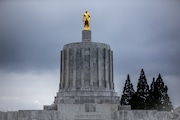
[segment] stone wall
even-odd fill
[[[117,116],[116,115],[117,120],[157,120],[157,111],[143,110],[121,110],[117,112],[116,114]]]
[[[0,120],[61,120],[60,115],[58,112],[59,111],[54,111],[38,110],[20,110],[17,112],[1,112],[0,115]]]
[[[71,120],[114,120],[116,119],[115,116],[116,118],[115,111],[119,110],[118,109],[118,105],[116,104],[62,104],[57,107],[61,108],[60,112],[62,115],[64,119]]]
[[[59,104],[58,107],[61,108],[57,111],[53,110],[21,110],[13,112],[0,112],[0,120],[179,120],[180,116],[180,114],[178,110],[172,113],[170,112],[159,112],[155,110],[129,110],[128,111],[129,107],[126,108],[126,110],[118,109],[121,107],[116,104]]]

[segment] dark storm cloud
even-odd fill
[[[55,69],[59,68],[59,59],[60,50],[62,49],[63,45],[70,42],[74,42],[81,41],[82,19],[82,14],[85,9],[81,10],[78,10],[79,5],[75,3],[76,7],[72,4],[68,4],[68,2],[53,2],[38,2],[34,1],[32,2],[26,1],[22,2],[2,2],[1,9],[2,9],[1,14],[0,30],[1,36],[1,53],[0,55],[2,59],[0,60],[1,69],[17,71],[36,69]]]
[[[141,2],[143,3],[130,2],[132,3],[124,2],[119,2],[115,3],[109,2],[104,2],[104,5],[99,2],[94,6],[90,1],[88,7],[90,11],[92,19],[91,20],[92,33],[93,41],[104,42],[109,43],[114,51],[115,64],[123,63],[118,67],[130,70],[126,68],[135,68],[148,67],[146,68],[155,67],[160,66],[157,71],[164,71],[165,74],[168,68],[170,69],[172,74],[178,71],[178,69],[173,69],[178,63],[179,57],[176,57],[179,51],[178,42],[180,37],[178,33],[180,26],[178,21],[180,18],[176,14],[177,8],[173,6],[173,3],[161,3]],[[1,22],[1,58],[0,65],[5,69],[21,70],[30,69],[53,69],[59,67],[59,54],[64,44],[71,42],[81,41],[82,17],[82,13],[86,8],[85,2],[79,1],[73,4],[67,4],[70,2],[37,2],[16,2],[3,3],[1,14],[2,17]],[[115,67],[117,71],[121,70]],[[174,48],[173,44],[177,45]],[[164,5],[163,8],[159,6]]]
[[[62,40],[66,40],[66,37],[62,35],[64,35],[64,31],[66,28],[62,18],[65,17],[60,14],[58,17],[53,15],[44,8],[37,5],[31,5],[24,3],[24,4],[11,3],[7,4],[5,3],[4,9],[8,11],[2,12],[1,33],[1,58],[0,64],[1,62],[1,68],[16,70],[20,70],[42,68],[55,68],[59,67],[59,50],[62,48],[63,42]],[[39,6],[40,10],[37,9]],[[60,20],[62,21],[57,21]]]
[[[147,8],[148,9],[141,9],[138,14],[130,16],[128,21],[128,18],[125,25],[129,28],[122,28],[119,34],[114,37],[118,43],[119,47],[116,44],[114,52],[116,52],[115,59],[115,63],[118,67],[116,71],[127,71],[137,74],[137,68],[139,69],[138,73],[142,67],[150,71],[150,75],[156,74],[160,72],[164,74],[171,74],[180,75],[180,69],[176,66],[180,66],[178,61],[180,58],[178,55],[180,51],[180,46],[179,48],[180,40],[179,42],[180,36],[180,16],[176,14],[178,10],[176,4],[173,8],[163,3],[161,4],[167,7],[166,9],[161,7],[157,8],[151,6],[151,9]],[[119,68],[124,68],[122,69]]]

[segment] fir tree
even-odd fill
[[[163,79],[162,79],[160,74],[159,74],[157,79],[153,78],[153,80],[150,86],[150,90],[149,88],[144,71],[142,68],[138,82],[137,86],[137,90],[135,93],[132,85],[133,84],[131,84],[129,75],[128,74],[127,79],[124,87],[123,94],[121,98],[121,105],[131,105],[131,108],[134,109],[154,109],[160,111],[170,111],[174,108],[173,107],[167,92],[168,92],[168,87],[164,84]]]
[[[153,93],[155,90],[155,79],[154,76],[151,84],[150,87],[150,93]]]
[[[130,105],[130,101],[132,98],[133,93],[134,95],[134,91],[132,83],[131,84],[129,73],[127,76],[127,79],[124,86],[123,95],[121,97],[121,102],[120,100],[121,105]]]
[[[134,92],[136,93],[132,95],[132,99],[130,101],[131,109],[144,109],[145,106],[143,105],[145,105],[143,99],[142,98],[138,96],[137,92]]]
[[[149,109],[156,109],[155,100],[154,94],[155,92],[155,79],[154,77],[150,86],[149,95],[146,100],[146,108]]]
[[[146,107],[146,101],[149,96],[149,86],[147,82],[145,74],[143,69],[142,68],[140,75],[137,86],[137,92],[136,92],[138,97],[140,97],[142,101],[141,107],[142,106],[144,106],[144,110]]]
[[[155,90],[153,94],[155,99],[155,103],[157,108],[157,110],[162,111],[170,111],[174,108],[173,107],[170,100],[168,95],[167,93],[168,89],[166,85],[165,86],[162,78],[160,74],[159,74],[157,79],[155,83]]]

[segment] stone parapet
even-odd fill
[[[59,92],[58,91],[57,96],[117,96],[117,93],[113,91],[65,91],[63,92]]]
[[[76,97],[72,96],[73,97],[62,97],[62,100],[60,97],[57,102],[58,102],[58,104],[80,104],[90,103],[105,104],[105,103],[108,104],[118,104],[119,102],[119,97],[115,97],[101,96],[98,97],[92,96]]]
[[[56,98],[55,104],[58,104],[56,105],[61,104],[79,104],[92,103],[103,104],[107,103],[105,104],[119,104],[119,97],[115,96],[62,96],[64,97],[59,96],[57,100]]]

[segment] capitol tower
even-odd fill
[[[116,93],[114,89],[113,72],[113,52],[108,44],[102,43],[92,42],[91,38],[90,21],[90,15],[87,10],[83,15],[84,27],[82,34],[82,42],[71,43],[64,45],[63,49],[61,52],[61,56],[60,79],[59,89],[53,105],[49,106],[44,106],[44,110],[55,110],[68,109],[69,106],[69,110],[74,112],[79,109],[72,110],[74,109],[72,106],[76,106],[75,108],[79,106],[84,106],[86,112],[87,111],[96,112],[97,110],[99,111],[97,107],[101,108],[103,104],[115,104],[119,104],[119,98]]]

